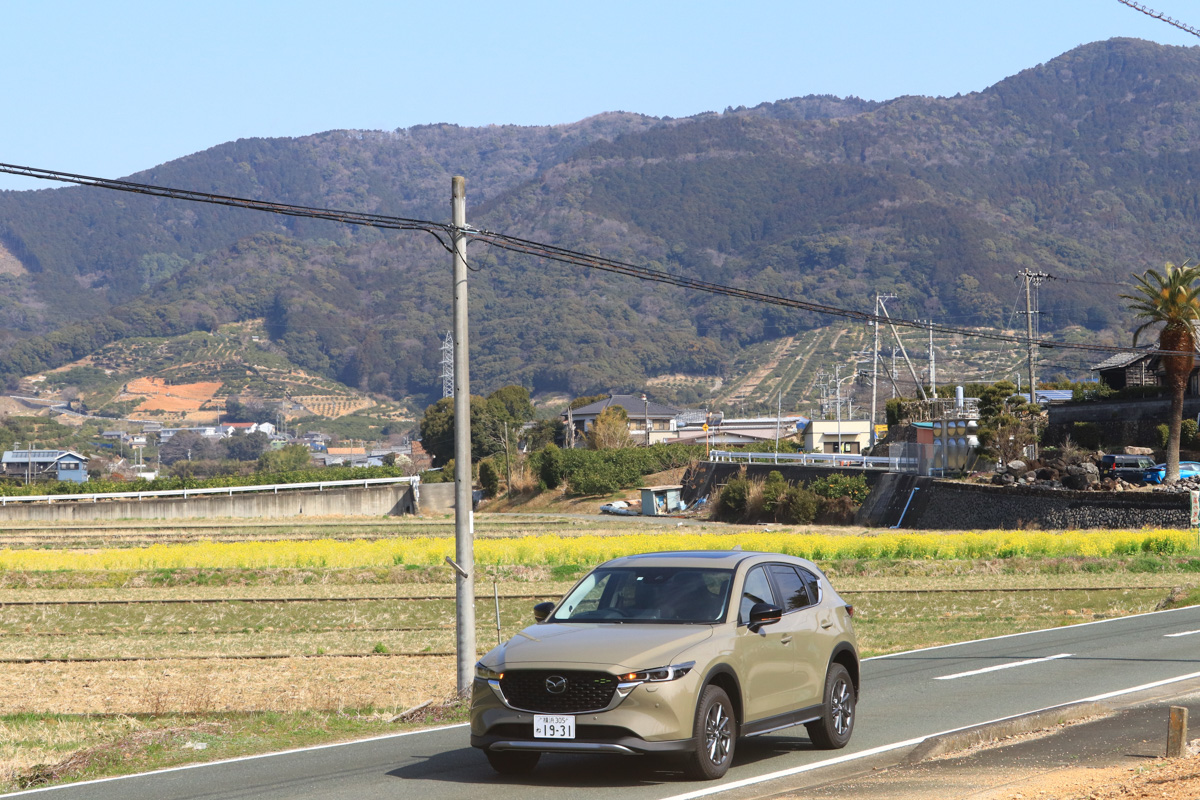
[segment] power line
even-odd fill
[[[1166,22],[1166,23],[1195,36],[1200,37],[1200,30],[1172,18],[1131,0],[1119,0],[1117,1],[1144,14],[1153,18]]]
[[[431,233],[445,249],[450,250],[449,244],[441,236],[449,237],[452,228],[449,224],[400,217],[269,202],[259,200],[96,177],[30,167],[0,163],[0,172],[40,179],[108,189],[151,196],[261,211],[289,216],[322,219],[347,224],[397,230],[415,230]]]
[[[475,230],[470,233],[471,238],[502,249],[575,265],[582,266],[709,293],[851,319],[867,323],[886,322],[903,327],[928,331],[931,327],[928,323],[912,319],[882,317],[874,314],[723,285],[677,275],[598,256],[580,253],[562,248],[489,231]],[[966,336],[1027,345],[1031,339],[1015,335],[940,324],[931,326],[936,333]],[[1051,340],[1034,340],[1034,344],[1043,348],[1058,348],[1108,353],[1123,352],[1144,352],[1139,349],[1063,342]]]
[[[709,282],[612,259],[465,225],[463,231],[467,238],[507,251],[707,293],[871,323],[882,322],[902,327],[1024,345],[1034,344],[1042,348],[1108,353],[1124,352],[1163,355],[1180,354],[1173,351],[1146,351],[1139,348],[1095,345],[1047,340],[1032,340],[1027,337],[942,324],[933,325],[913,319],[884,317],[870,313]],[[411,230],[429,233],[449,252],[455,252],[448,242],[456,231],[453,225],[426,220],[278,203],[76,174],[30,167],[0,163],[0,172],[47,180],[166,198],[234,207],[298,217],[322,219],[347,224],[394,230]]]

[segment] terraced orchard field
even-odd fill
[[[314,730],[306,742],[393,730],[400,711],[454,695],[454,582],[442,559],[454,549],[449,521],[327,521],[284,525],[116,525],[6,531],[0,542],[0,656],[6,680],[0,685],[0,789],[98,773],[225,756],[293,744],[298,719]],[[1167,531],[1132,532],[904,534],[847,531],[837,535],[799,530],[685,534],[642,524],[630,535],[627,524],[481,517],[478,524],[477,639],[479,655],[531,622],[534,603],[559,597],[593,564],[616,555],[658,549],[765,549],[816,556],[856,611],[855,622],[864,656],[1154,610],[1165,605],[1200,602],[1200,558],[1186,535]],[[207,750],[130,746],[168,761],[86,760],[87,768],[46,768],[134,736],[150,743],[164,726],[196,737],[196,726],[213,725]],[[139,728],[84,723],[96,714],[138,721]],[[253,742],[237,731],[254,729]]]

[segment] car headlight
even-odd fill
[[[621,680],[626,683],[655,682],[662,682],[675,680],[689,674],[696,662],[688,662],[683,664],[672,665],[628,673],[620,676]]]
[[[475,678],[483,680],[499,680],[503,678],[504,673],[493,669],[484,665],[480,662],[475,665]]]

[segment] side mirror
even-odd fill
[[[772,603],[755,603],[750,609],[750,631],[757,633],[759,628],[765,625],[773,625],[781,619],[784,614],[784,610]]]
[[[759,602],[753,605],[750,611],[749,620],[749,628],[751,632],[756,632],[762,627],[766,625],[773,624],[780,621],[783,611],[781,607],[773,604]]]
[[[553,611],[555,606],[554,602],[548,601],[536,604],[533,608],[533,615],[536,623],[544,623]]]

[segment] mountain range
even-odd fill
[[[869,312],[876,293],[894,295],[892,314],[980,328],[1012,325],[1018,270],[1041,270],[1058,278],[1040,289],[1040,330],[1127,345],[1130,318],[1118,296],[1129,276],[1200,251],[1200,50],[1116,38],[1082,46],[976,93],[949,98],[903,97],[885,102],[810,96],[676,119],[619,112],[548,127],[427,125],[387,132],[342,130],[289,139],[238,139],[128,177],[132,181],[287,203],[447,221],[451,175],[467,176],[469,224],[727,284]],[[382,396],[432,401],[441,391],[441,341],[451,325],[450,257],[431,237],[78,187],[0,193],[0,376],[7,381],[75,361],[118,339],[179,334],[260,318],[275,347],[303,369]],[[538,393],[644,389],[656,375],[722,376],[746,349],[830,324],[831,317],[690,292],[473,245],[470,254],[472,384],[477,394],[516,382]]]

